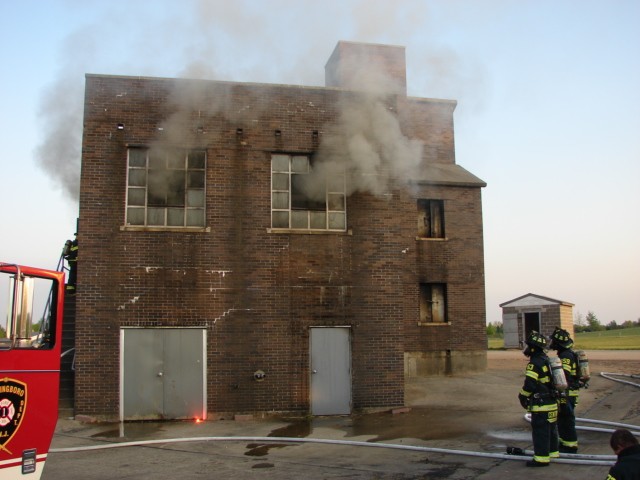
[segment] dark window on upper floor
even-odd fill
[[[273,154],[271,158],[271,186],[272,200],[271,204],[272,216],[272,228],[311,230],[327,230],[342,231],[346,230],[346,209],[345,178],[344,174],[335,175],[325,180],[312,175],[312,156],[306,155]]]
[[[206,152],[201,150],[190,150],[174,148],[159,149],[131,148],[128,151],[128,166],[126,212],[125,224],[133,226],[200,227],[205,226],[205,180]]]
[[[424,199],[417,199],[418,219],[418,236],[425,238],[445,238],[444,207],[444,200]]]

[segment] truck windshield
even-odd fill
[[[53,299],[55,281],[51,279],[25,275],[21,273],[0,271],[0,349],[18,348],[23,349],[44,349],[53,347],[53,339],[51,334],[54,321],[55,309]]]

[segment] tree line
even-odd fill
[[[594,312],[589,311],[584,318],[578,311],[574,317],[574,330],[576,333],[608,330],[612,330],[636,327],[640,326],[640,318],[636,321],[627,320],[619,324],[614,320],[605,325],[600,322]]]

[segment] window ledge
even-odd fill
[[[416,237],[416,241],[428,241],[441,242],[448,241],[448,237],[437,238],[427,237]]]
[[[353,235],[352,228],[345,231],[335,230],[319,230],[297,229],[273,228],[268,228],[266,233],[277,234],[296,234],[319,235],[326,235],[330,234],[335,235]]]
[[[191,233],[207,233],[211,231],[211,227],[178,227],[156,226],[143,226],[125,225],[120,227],[120,231],[128,231],[161,232]]]
[[[417,325],[420,326],[439,326],[437,327],[444,326],[449,326],[452,324],[449,322],[418,322]]]

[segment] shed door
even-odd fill
[[[146,419],[206,418],[206,392],[205,388],[206,362],[206,329],[167,328],[151,328],[147,329],[121,329],[121,420]]]
[[[351,375],[350,328],[311,328],[310,333],[311,411],[312,415],[347,415],[351,413]]]
[[[518,316],[516,312],[512,314],[503,314],[503,322],[504,344],[504,348],[517,348],[522,346],[519,342],[518,327]]]

